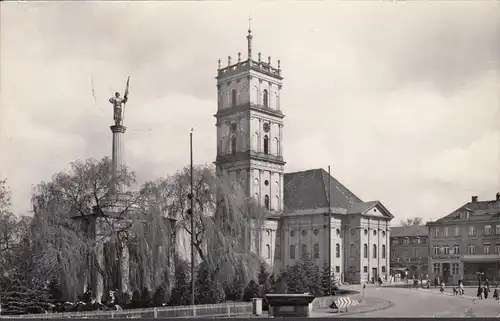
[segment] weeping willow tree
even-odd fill
[[[195,166],[193,171],[194,229],[191,229],[191,215],[188,210],[190,206],[190,168],[186,167],[167,179],[161,180],[165,191],[165,203],[170,214],[178,219],[177,228],[186,232],[188,241],[193,236],[195,250],[199,261],[207,265],[211,273],[211,277],[222,282],[228,282],[234,278],[243,276],[246,282],[253,277],[262,261],[252,248],[259,248],[260,242],[260,233],[251,233],[261,229],[264,221],[264,211],[247,194],[240,181],[234,179],[223,173],[216,174],[213,167],[209,165]],[[255,242],[252,247],[250,242]]]
[[[124,167],[120,171],[114,180],[116,188],[112,188],[112,165],[109,157],[100,160],[90,159],[72,163],[69,170],[55,174],[50,182],[43,182],[35,187],[32,199],[34,214],[32,233],[35,240],[40,272],[49,277],[56,277],[60,280],[66,299],[76,299],[83,286],[92,282],[90,271],[96,271],[103,278],[105,287],[104,292],[121,288],[123,279],[136,286],[155,285],[148,283],[150,271],[168,264],[168,255],[161,255],[161,249],[171,248],[172,233],[170,221],[165,218],[159,207],[155,205],[155,195],[147,195],[152,190],[144,187],[135,192],[133,188],[136,183],[135,174]],[[102,249],[104,258],[100,260],[98,250]],[[139,277],[133,271],[137,270],[145,272]],[[153,277],[154,283],[164,281]],[[126,263],[132,261],[131,266]]]

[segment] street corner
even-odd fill
[[[356,305],[349,307],[347,311],[339,312],[335,309],[320,309],[313,311],[311,317],[342,317],[354,315],[369,313],[384,310],[392,307],[396,304],[389,300],[381,298],[371,297],[365,297]]]

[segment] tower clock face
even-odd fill
[[[270,127],[269,122],[268,124],[267,122],[263,124],[263,129],[266,133],[270,131]]]

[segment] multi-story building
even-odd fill
[[[497,192],[495,200],[481,201],[474,195],[471,200],[450,214],[435,221],[427,223],[429,231],[430,255],[429,275],[438,276],[446,283],[456,283],[461,277],[465,280],[475,280],[479,274],[484,278],[494,278],[499,276],[500,248],[500,193]]]
[[[408,271],[408,277],[425,277],[428,272],[428,256],[429,252],[428,237],[428,228],[424,225],[418,225],[420,226],[398,227],[392,227],[390,240],[391,244],[390,261],[391,270],[395,272],[403,272]]]
[[[284,128],[284,107],[281,98],[282,94],[283,78],[279,59],[274,66],[270,58],[262,59],[261,54],[252,56],[252,35],[249,29],[247,39],[248,44],[247,58],[243,60],[240,53],[233,62],[229,56],[227,66],[219,66],[217,73],[217,87],[218,107],[216,115],[217,145],[216,167],[218,172],[224,172],[241,183],[247,194],[253,196],[258,204],[268,212],[262,227],[253,231],[251,236],[260,235],[259,245],[252,241],[253,250],[276,272],[297,261],[303,253],[309,253],[319,266],[329,264],[332,270],[343,279],[350,282],[358,282],[387,277],[389,264],[389,249],[390,223],[393,216],[379,201],[365,202],[322,169],[307,170],[302,172],[286,173],[283,150]]]

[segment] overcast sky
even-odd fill
[[[381,200],[398,219],[417,215],[429,219],[444,216],[476,195],[481,199],[493,199],[500,187],[499,64],[500,54],[499,1],[347,2],[150,2],[77,1],[61,3],[3,2],[1,6],[1,53],[0,176],[7,177],[13,193],[13,211],[24,215],[30,208],[31,186],[68,167],[72,160],[108,156],[111,152],[112,106],[107,102],[114,91],[123,92],[127,75],[131,77],[130,98],[125,116],[126,134],[126,163],[136,171],[141,182],[170,174],[189,162],[189,130],[194,128],[195,163],[213,162],[215,156],[216,69],[219,56],[227,64],[227,55],[245,54],[249,11],[252,16],[254,51],[280,60],[285,79],[281,106],[285,114],[284,148],[287,172],[331,166],[331,174],[364,200]]]

